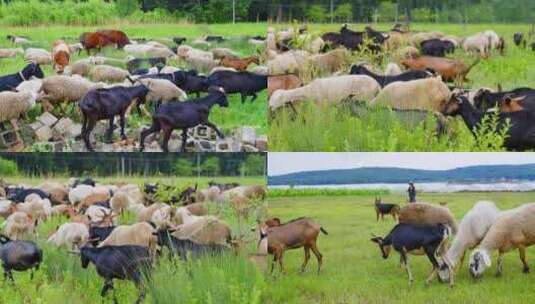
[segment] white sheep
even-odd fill
[[[306,59],[306,64],[309,68],[313,68],[320,73],[332,74],[338,71],[342,68],[349,63],[350,57],[350,53],[345,49],[336,49],[324,54],[312,55]]]
[[[483,34],[490,42],[490,48],[493,49],[497,49],[500,45],[501,43],[500,38],[497,34],[497,33],[491,30],[486,30],[488,31],[483,32]]]
[[[209,52],[194,48],[190,46],[186,45],[180,45],[177,49],[177,54],[180,58],[185,59],[190,56],[198,58],[202,58],[212,60],[214,59],[212,52]]]
[[[176,67],[170,66],[167,66],[163,67],[160,71],[160,73],[164,74],[167,73],[173,73],[177,71],[180,71],[180,69]]]
[[[27,112],[36,105],[37,94],[28,91],[18,92],[5,91],[0,93],[0,123],[8,121],[10,122],[15,132],[17,142],[22,143],[22,139],[19,133],[19,128],[17,122],[20,117],[26,117]]]
[[[119,190],[115,192],[110,200],[110,206],[113,212],[113,213],[118,215],[123,213],[123,212],[127,210],[130,205],[130,198],[128,194],[122,190]]]
[[[226,223],[213,216],[205,216],[197,220],[187,224],[183,224],[176,227],[176,231],[171,234],[178,239],[187,239],[200,244],[210,244],[227,245],[231,238],[231,229]]]
[[[453,271],[457,266],[461,266],[462,264],[467,250],[475,248],[483,239],[500,214],[500,211],[493,202],[487,201],[479,201],[467,212],[459,224],[457,233],[453,241],[451,246],[443,256],[444,261],[448,267],[440,267],[438,273],[442,280],[443,281],[447,281],[450,276],[453,276]],[[451,285],[454,279],[450,279]]]
[[[477,33],[464,39],[462,46],[463,49],[466,53],[477,54],[481,56],[486,56],[490,50],[490,46],[488,37],[482,33]]]
[[[320,37],[314,37],[313,35],[309,34],[302,34],[297,37],[298,43],[300,46],[301,44],[301,49],[306,51],[312,54],[317,54],[321,52],[324,48],[325,44],[324,40]]]
[[[100,82],[123,82],[129,75],[128,71],[121,68],[116,67],[107,65],[96,65],[90,73],[90,76],[93,81]]]
[[[129,54],[134,56],[145,57],[159,57],[172,58],[177,57],[175,53],[165,45],[158,44],[155,42],[144,44],[137,44],[135,45],[131,44],[124,46],[124,51]]]
[[[70,44],[69,46],[69,50],[71,54],[73,54],[79,52],[84,49],[84,48],[82,44],[78,42],[79,43]]]
[[[112,219],[112,210],[109,209],[105,207],[97,205],[92,205],[87,208],[87,209],[84,214],[89,220],[91,225],[96,226],[110,226],[110,224],[113,224]]]
[[[385,68],[384,74],[390,76],[395,76],[401,74],[402,72],[401,68],[395,63],[388,63],[388,64]]]
[[[71,102],[77,102],[81,100],[89,90],[103,87],[103,84],[91,82],[90,80],[77,76],[54,75],[54,76],[47,77],[42,81],[42,85],[39,91],[39,99],[43,104],[45,111],[51,111],[54,105],[64,102],[70,103]]]
[[[215,48],[211,50],[214,59],[222,59],[226,57],[232,59],[238,59],[240,58],[239,54],[235,53],[233,50],[226,48]]]
[[[207,58],[194,56],[190,54],[184,59],[187,64],[192,68],[201,71],[209,71],[220,65],[220,61]]]
[[[84,198],[94,193],[94,187],[87,185],[81,184],[70,190],[68,195],[69,201],[72,205],[76,205],[80,203]]]
[[[47,65],[52,63],[52,59],[51,54],[50,52],[44,49],[36,48],[29,48],[25,50],[24,56],[25,60],[31,61],[37,63],[41,65]]]
[[[491,260],[491,255],[494,250],[498,250],[497,269],[497,275],[501,275],[503,271],[503,262],[504,254],[518,247],[520,258],[523,264],[523,273],[529,272],[529,266],[526,260],[526,248],[535,244],[535,203],[528,203],[512,210],[505,211],[501,213],[492,225],[478,247],[471,254],[469,263],[470,273],[475,277],[480,277],[492,263]]]
[[[167,102],[173,100],[177,100],[184,101],[188,99],[187,94],[183,90],[179,88],[172,82],[166,79],[141,79],[137,81],[145,85],[149,88],[149,93],[147,93],[146,100],[148,102],[156,102],[160,101],[163,102]]]
[[[130,205],[135,204],[143,204],[145,199],[144,198],[144,194],[141,190],[139,186],[134,184],[127,184],[120,187],[119,190],[125,193],[129,196],[130,204]]]
[[[86,244],[89,238],[89,232],[88,228],[85,224],[79,223],[64,223],[58,228],[56,232],[49,237],[47,241],[53,244],[58,247],[64,247],[71,250],[74,250]]]
[[[266,65],[267,65],[270,75],[275,75],[291,73],[296,73],[301,72],[305,64],[306,58],[310,55],[305,51],[296,50],[298,51],[291,51],[278,55],[268,61]]]
[[[19,54],[24,54],[24,50],[21,48],[1,48],[0,51],[0,58],[8,58],[15,57]]]
[[[146,222],[141,222],[130,225],[121,225],[116,227],[105,240],[100,243],[97,247],[110,246],[133,245],[148,247],[152,254],[155,254],[157,245],[157,239],[154,233],[156,233],[156,229],[150,224]]]
[[[29,92],[38,95],[38,93],[42,85],[43,80],[38,78],[32,77],[31,79],[23,81],[16,87],[16,91],[21,92]]]
[[[421,79],[404,82],[395,82],[388,85],[381,90],[375,99],[369,104],[373,106],[378,105],[388,106],[395,109],[406,110],[419,110],[442,111],[445,105],[450,99],[452,94],[447,85],[442,81],[440,77],[430,77],[432,78]]]
[[[368,102],[376,96],[380,89],[380,85],[371,77],[364,75],[346,75],[317,79],[305,86],[290,90],[279,90],[275,91],[269,100],[269,109],[273,111],[288,104],[303,101],[310,101],[319,104],[338,104],[343,101],[349,99]]]
[[[0,199],[0,216],[7,218],[12,212],[12,203],[10,200],[4,199]]]
[[[30,233],[34,233],[35,229],[34,222],[31,216],[24,212],[14,212],[7,218],[3,225],[4,227],[4,233],[10,238],[16,240],[22,240],[26,234]]]

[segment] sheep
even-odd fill
[[[487,56],[490,50],[489,40],[487,36],[482,33],[477,33],[469,37],[465,38],[462,45],[464,52],[469,53],[476,53],[481,56]]]
[[[462,266],[466,251],[475,248],[483,239],[500,214],[500,211],[493,202],[487,201],[479,201],[467,212],[459,224],[458,232],[452,244],[443,257],[444,263],[440,266],[438,274],[442,281],[447,281],[449,277],[454,275],[448,271],[454,270],[458,266]]]
[[[268,98],[271,97],[276,90],[289,90],[294,89],[299,87],[303,84],[301,80],[298,76],[291,74],[284,75],[268,76]]]
[[[411,46],[407,46],[405,47],[400,49],[395,52],[393,57],[397,59],[395,60],[403,60],[409,58],[415,58],[419,56],[420,56],[420,51],[415,47]]]
[[[124,81],[129,74],[126,70],[120,68],[107,65],[96,65],[90,73],[90,78],[94,81],[99,82],[103,81],[104,82],[120,82]]]
[[[306,60],[308,56],[308,52],[304,51],[290,51],[283,54],[277,55],[273,58],[268,61],[266,65],[267,65],[269,71],[269,75],[274,75],[295,73],[299,73],[302,69],[305,64]]]
[[[441,112],[444,108],[446,104],[451,98],[452,94],[447,85],[443,83],[440,77],[432,77],[428,78],[415,80],[404,82],[395,82],[388,85],[381,90],[375,99],[370,102],[371,106],[381,105],[390,107],[401,110],[428,110]]]
[[[185,59],[186,63],[191,67],[194,69],[202,71],[209,71],[216,67],[220,65],[220,61],[201,57],[199,57],[188,55]]]
[[[51,203],[55,205],[63,204],[67,202],[68,200],[68,190],[64,185],[60,183],[48,181],[39,186],[39,190],[40,189],[48,194],[49,194]]]
[[[109,192],[103,193],[93,192],[83,198],[78,206],[79,210],[83,210],[98,202],[105,202],[109,201],[110,197],[110,193]]]
[[[71,54],[77,53],[80,54],[80,53],[84,48],[82,44],[78,42],[79,43],[69,44],[69,50]]]
[[[51,54],[50,52],[44,49],[33,48],[29,48],[25,50],[24,57],[25,60],[34,62],[35,63],[42,65],[47,65],[52,63],[52,59]]]
[[[215,48],[211,50],[214,59],[222,59],[226,57],[227,58],[234,59],[238,59],[241,57],[232,50],[227,48]]]
[[[306,63],[320,73],[332,74],[338,71],[343,67],[348,64],[350,59],[348,50],[343,49],[337,49],[324,54],[313,55],[307,58]]]
[[[210,52],[205,51],[198,49],[196,49],[186,45],[182,45],[177,48],[177,54],[180,58],[185,59],[189,57],[203,58],[209,60],[214,60],[214,55]]]
[[[36,104],[37,94],[28,91],[22,92],[13,92],[5,91],[0,93],[0,125],[8,120],[11,124],[15,132],[16,138],[17,143],[23,144],[23,141],[19,133],[19,128],[17,122],[20,117],[26,117],[27,112]]]
[[[110,200],[110,206],[115,214],[122,214],[130,205],[130,198],[128,194],[122,190],[120,190],[115,192]]]
[[[493,250],[498,250],[497,269],[496,275],[499,276],[503,273],[503,262],[504,254],[513,249],[518,248],[520,258],[523,264],[523,272],[527,274],[530,270],[526,258],[526,248],[535,244],[533,229],[535,221],[535,203],[528,203],[514,209],[507,211],[501,213],[492,225],[478,247],[471,253],[469,265],[471,275],[475,278],[481,277],[487,268],[491,266],[491,255]]]
[[[154,226],[149,223],[145,222],[140,222],[130,225],[123,225],[117,226],[105,240],[101,242],[98,246],[100,248],[108,246],[136,245],[141,246],[148,247],[153,257],[156,252],[157,240],[156,236],[153,234],[157,232]]]
[[[269,107],[272,112],[279,108],[289,104],[293,107],[293,103],[301,101],[311,101],[317,104],[338,104],[345,100],[349,99],[369,102],[376,96],[380,89],[380,85],[371,77],[364,75],[347,75],[343,76],[339,76],[317,79],[305,86],[291,90],[281,90],[275,91],[269,100]]]
[[[46,218],[47,214],[50,214],[50,210],[47,212],[45,210],[45,206],[51,208],[49,199],[43,199],[38,198],[35,200],[33,200],[22,203],[13,204],[13,211],[18,212],[23,212],[29,215],[33,219],[37,221],[42,220]],[[46,200],[49,202],[44,202]]]
[[[168,206],[166,204],[162,203],[156,203],[146,207],[142,205],[137,207],[133,207],[137,209],[137,213],[138,217],[137,218],[138,222],[149,221],[151,220],[153,213],[157,210],[166,206]]]
[[[302,43],[300,43],[302,49],[312,54],[317,54],[321,52],[325,47],[325,41],[320,37],[314,37],[309,34],[304,34],[299,36],[298,35],[297,40]]]
[[[135,204],[143,204],[145,198],[143,193],[138,185],[132,184],[127,184],[122,186],[121,186],[118,191],[124,192],[128,195],[130,202],[129,206],[130,205]]]
[[[426,203],[410,203],[400,209],[398,216],[399,223],[416,224],[423,224],[430,225],[443,224],[449,226],[449,227],[455,235],[458,229],[457,223],[451,211],[446,207],[434,205]]]
[[[125,64],[125,60],[123,59],[112,58],[100,56],[91,56],[87,58],[84,60],[88,60],[85,62],[95,65],[120,65]]]
[[[31,43],[30,38],[26,36],[7,35],[6,38],[12,42],[13,44],[26,45]]]
[[[34,233],[35,229],[35,224],[31,216],[24,212],[18,212],[18,211],[11,214],[6,220],[3,225],[5,234],[12,239],[17,240],[24,239],[24,236],[29,233]]]
[[[266,195],[266,191],[265,187],[258,185],[254,185],[252,186],[239,186],[222,192],[222,196],[228,199],[235,195],[240,195],[250,199],[265,199]]]
[[[161,208],[158,209],[152,214],[150,222],[154,223],[157,229],[167,228],[174,224],[173,223],[172,221],[174,216],[175,210],[170,206],[166,205]]]
[[[47,242],[51,243],[58,247],[64,247],[71,250],[74,250],[82,246],[88,242],[89,236],[89,231],[87,226],[81,223],[64,223],[48,238]]]
[[[2,48],[4,49],[0,49],[0,58],[8,58],[15,57],[19,54],[24,54],[24,50],[21,48]]]
[[[176,227],[176,231],[171,234],[178,239],[188,239],[199,244],[203,244],[207,245],[211,244],[226,245],[231,241],[231,229],[227,224],[213,216],[205,216],[196,221],[187,224],[183,224]]]
[[[124,51],[129,54],[134,56],[143,57],[159,57],[172,58],[176,57],[172,50],[165,46],[164,47],[151,44],[136,44],[138,45],[129,44],[124,47]]]
[[[214,202],[220,194],[221,192],[220,188],[216,186],[212,186],[207,189],[204,189],[197,192],[196,201],[198,202],[209,201]]]
[[[76,205],[80,203],[85,197],[93,193],[94,191],[94,187],[88,185],[80,184],[75,187],[69,191],[68,195],[69,201],[71,204]]]
[[[7,218],[12,212],[12,201],[5,199],[0,199],[0,216]]]
[[[85,77],[89,75],[91,71],[92,64],[84,60],[79,60],[71,65],[67,68],[68,74],[73,75],[78,75],[83,76]]]
[[[15,90],[18,92],[29,92],[38,95],[38,93],[42,85],[43,80],[35,77],[32,77],[31,79],[23,81],[17,86]]]
[[[92,89],[100,88],[104,86],[102,83],[95,83],[82,77],[72,76],[55,75],[45,78],[39,91],[39,99],[43,104],[44,110],[50,112],[57,103],[63,113],[64,111],[60,104],[63,102],[68,102],[66,103],[77,102],[80,100]]]
[[[413,46],[418,47],[416,46],[420,46],[421,42],[432,39],[439,39],[445,36],[443,33],[439,32],[420,32],[422,33],[418,33],[412,34],[409,38],[409,43]]]
[[[385,68],[384,74],[388,76],[395,76],[401,74],[402,72],[401,68],[395,63],[389,63]]]
[[[51,216],[58,216],[62,215],[69,216],[67,215],[72,214],[75,212],[73,207],[69,204],[59,204],[61,205],[56,205],[51,208]]]
[[[89,224],[94,226],[101,227],[105,227],[113,225],[113,221],[114,215],[112,215],[111,209],[96,204],[88,207],[84,214],[87,218],[89,220]]]
[[[58,74],[62,74],[65,68],[69,64],[70,58],[70,50],[68,45],[62,40],[58,40],[53,43],[52,55],[53,67],[54,71]]]
[[[500,50],[504,47],[503,42],[503,41],[497,34],[497,33],[491,30],[487,30],[482,33],[487,39],[490,43],[490,49],[500,49]]]

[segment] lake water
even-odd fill
[[[480,183],[449,183],[445,182],[435,183],[416,183],[415,186],[418,191],[431,192],[438,192],[445,193],[450,192],[473,191],[471,192],[508,191],[518,192],[525,191],[535,191],[535,181],[514,181],[512,182]],[[310,188],[346,189],[387,189],[394,192],[403,192],[407,190],[409,184],[404,184],[375,183],[373,184],[358,184],[336,185],[302,185],[292,187],[297,189]],[[282,185],[280,186],[269,186],[270,188],[279,189],[289,188],[289,186]]]

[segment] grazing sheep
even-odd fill
[[[190,204],[185,207],[192,215],[199,216],[203,216],[208,214],[208,210],[205,203],[200,202],[195,202],[197,203]]]
[[[286,75],[282,75],[270,76],[268,78],[268,98],[271,97],[276,90],[289,90],[294,89],[299,87],[303,84],[301,80],[298,76],[291,74]]]
[[[103,207],[100,202],[99,204],[95,204],[88,207],[84,214],[87,218],[89,220],[89,224],[93,226],[100,227],[107,227],[113,225],[113,221],[114,215],[112,215],[112,211],[107,203]]]
[[[449,227],[455,235],[458,229],[457,223],[451,211],[446,207],[434,205],[426,203],[410,203],[400,209],[398,219],[400,223],[415,224],[423,224],[430,225],[443,224],[449,226]]]
[[[124,47],[124,51],[128,54],[138,57],[160,57],[171,58],[176,57],[172,50],[165,46],[158,46],[154,44],[129,44]]]
[[[70,50],[68,45],[62,40],[58,40],[53,43],[52,55],[53,67],[54,71],[58,74],[62,74],[65,68],[69,64],[70,58]]]
[[[78,42],[79,43],[69,44],[69,50],[71,54],[77,53],[80,54],[80,53],[84,48],[82,44]]]
[[[301,49],[306,51],[312,54],[317,54],[321,52],[325,47],[325,41],[320,37],[313,37],[312,35],[308,34],[302,34],[304,35],[299,35],[296,40],[298,41],[299,45],[301,45]]]
[[[492,225],[478,247],[471,253],[469,266],[471,275],[476,278],[481,277],[487,268],[491,266],[491,255],[493,250],[498,250],[497,269],[496,275],[499,276],[503,273],[503,262],[504,254],[513,249],[518,248],[520,258],[523,264],[523,272],[528,273],[530,269],[526,259],[526,248],[535,244],[535,235],[532,230],[535,224],[535,203],[529,203],[508,211],[502,212]]]
[[[51,208],[51,216],[59,216],[63,215],[65,216],[69,216],[69,214],[73,214],[75,212],[73,207],[69,204],[59,204],[61,205],[56,205]]]
[[[96,65],[90,73],[90,76],[93,81],[100,82],[123,82],[129,74],[126,70],[120,68],[107,65]]]
[[[68,195],[69,201],[71,204],[76,205],[80,203],[85,197],[93,193],[94,193],[94,187],[88,185],[82,184],[80,184],[75,187],[69,191]]]
[[[218,60],[208,59],[210,58],[199,57],[188,55],[185,59],[186,62],[191,68],[202,71],[209,71],[220,65],[220,63]]]
[[[122,190],[120,190],[115,192],[110,200],[110,206],[113,212],[118,215],[123,213],[130,205],[130,198],[128,193]]]
[[[241,186],[235,187],[225,191],[220,194],[226,199],[228,199],[235,195],[242,196],[243,196],[250,199],[261,199],[261,200],[265,199],[266,195],[266,190],[264,186],[257,185],[254,185],[250,186]]]
[[[211,50],[214,59],[222,59],[226,57],[226,58],[235,59],[239,59],[240,57],[239,55],[232,50],[227,48],[215,48]]]
[[[45,199],[42,201],[39,197],[38,199],[27,201],[28,202],[13,204],[12,206],[14,212],[23,212],[29,215],[33,219],[37,221],[45,219],[48,213],[45,211],[45,205],[49,206],[50,202],[48,200],[48,204],[43,201],[49,199]]]
[[[96,203],[101,202],[105,202],[109,201],[110,197],[110,193],[109,192],[101,193],[97,192],[93,192],[83,198],[78,206],[79,210],[84,210],[88,208]]]
[[[105,240],[101,242],[98,246],[100,248],[107,246],[112,246],[135,245],[141,246],[148,247],[153,256],[156,252],[157,240],[156,236],[154,234],[158,231],[152,225],[146,222],[141,222],[130,225],[123,225],[117,226]]]
[[[275,91],[269,100],[269,107],[272,112],[279,108],[289,104],[291,105],[297,102],[311,101],[317,104],[337,104],[348,99],[362,101],[370,101],[376,96],[380,89],[380,85],[371,77],[363,75],[346,75],[317,79],[305,86],[291,90],[281,90]]]
[[[443,258],[444,261],[441,266],[438,273],[442,280],[443,281],[447,281],[450,276],[453,277],[453,273],[457,266],[461,267],[467,250],[475,248],[483,239],[500,214],[500,211],[493,202],[487,201],[479,201],[467,212],[459,224],[458,232],[450,248],[448,249]],[[449,281],[452,282],[453,278]]]
[[[47,241],[53,244],[58,247],[64,247],[71,250],[74,250],[84,245],[88,241],[89,237],[89,231],[86,225],[79,223],[64,223],[57,229],[55,233],[50,236]]]
[[[467,53],[476,54],[482,56],[488,56],[491,49],[490,43],[488,37],[482,33],[477,33],[464,39],[462,46],[463,50]]]
[[[47,65],[52,63],[52,57],[50,52],[44,49],[32,48],[28,48],[27,50],[26,48],[24,55],[24,59],[28,61],[31,61],[40,65]]]
[[[395,76],[403,73],[400,67],[395,63],[388,63],[388,64],[385,68],[384,74],[390,76]]]
[[[26,36],[7,35],[6,38],[12,42],[14,44],[26,45],[31,43],[30,38]]]
[[[24,212],[14,212],[7,218],[3,225],[5,234],[12,239],[16,240],[20,240],[24,239],[25,235],[29,233],[35,233],[35,224],[31,216]]]
[[[24,54],[24,50],[21,48],[3,48],[1,49],[0,50],[0,58],[10,58],[15,57],[19,54]]]
[[[174,100],[184,101],[188,99],[187,95],[182,89],[178,88],[175,84],[170,81],[166,79],[140,79],[137,81],[148,87],[149,91],[145,98],[145,101],[150,103],[163,102],[168,102]],[[150,114],[146,109],[145,113],[150,116]]]
[[[150,222],[155,224],[153,225],[155,225],[157,229],[165,229],[172,226],[173,224],[172,220],[174,216],[175,210],[170,206],[165,206],[163,207],[158,209],[152,214]]]
[[[405,47],[400,49],[396,51],[395,52],[393,57],[397,59],[398,60],[402,60],[410,58],[415,58],[419,56],[420,56],[420,51],[415,47],[411,46],[407,46]]]
[[[296,73],[300,73],[302,70],[308,56],[308,52],[302,51],[291,51],[278,55],[268,61],[266,65],[267,65],[269,71],[269,75],[275,75]]]
[[[83,77],[89,76],[90,72],[91,72],[92,64],[84,60],[80,60],[70,65],[68,70],[71,75],[76,75],[85,76]]]
[[[203,244],[207,245],[211,244],[226,245],[231,241],[231,229],[227,224],[213,216],[205,216],[195,221],[177,226],[176,231],[171,234],[178,239],[188,239],[199,244]]]
[[[15,133],[17,142],[22,144],[23,142],[21,137],[19,133],[19,128],[17,122],[20,117],[26,117],[27,112],[36,104],[37,95],[31,92],[12,92],[7,91],[3,92],[0,92],[0,125],[8,120],[11,124]]]
[[[136,206],[138,218],[137,219],[138,222],[150,221],[154,212],[159,209],[167,206],[169,206],[163,203],[156,203],[146,207],[142,205],[137,207]]]
[[[191,46],[183,45],[182,45],[177,48],[177,54],[180,58],[185,59],[188,57],[202,58],[210,60],[214,60],[214,55],[210,52],[205,51],[198,49],[192,48]]]
[[[452,94],[447,85],[443,83],[440,77],[433,77],[429,78],[415,80],[404,82],[394,82],[388,85],[381,90],[375,99],[371,101],[370,106],[380,105],[387,106],[401,110],[420,110],[441,111],[445,108],[446,103],[450,101]]]
[[[51,203],[55,205],[63,204],[67,202],[68,200],[68,189],[64,185],[60,183],[48,181],[39,186],[39,190],[40,189],[46,193],[49,194]]]
[[[42,84],[43,80],[38,78],[32,77],[31,79],[23,81],[17,86],[15,90],[18,92],[29,92],[36,95],[37,96],[39,91],[42,86]]]
[[[130,204],[143,204],[145,200],[145,197],[139,186],[134,184],[128,184],[121,186],[118,191],[124,192],[128,195],[130,202]]]
[[[80,101],[90,90],[103,87],[103,84],[99,83],[94,83],[82,77],[76,76],[70,76],[56,75],[45,78],[39,91],[39,99],[43,104],[44,111],[51,111],[55,105],[59,105],[62,112],[65,112],[61,106],[61,102],[71,103]]]
[[[317,71],[321,74],[332,74],[340,70],[350,62],[350,54],[347,50],[343,49],[336,49],[327,53],[315,55],[308,57],[305,64]]]

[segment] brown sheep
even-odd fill
[[[83,199],[82,200],[78,207],[79,210],[88,208],[92,205],[99,202],[106,202],[110,200],[110,193],[106,192],[97,192],[91,194],[87,196]]]
[[[399,223],[417,224],[421,224],[434,225],[440,223],[449,226],[454,234],[458,233],[457,232],[457,223],[453,215],[450,210],[446,207],[424,203],[410,203],[400,209],[398,217]]]
[[[57,74],[62,74],[66,66],[69,65],[70,57],[70,50],[68,45],[62,40],[58,40],[53,43],[52,56],[53,64],[53,68]]]
[[[273,93],[277,90],[287,90],[294,89],[299,87],[303,84],[299,77],[293,74],[289,74],[285,75],[268,76],[268,98],[270,98]]]
[[[202,216],[207,215],[208,211],[208,210],[205,204],[201,202],[197,202],[197,203],[190,204],[186,206],[186,209],[193,215],[198,216]]]
[[[240,59],[233,59],[229,57],[225,57],[221,60],[220,64],[225,67],[233,68],[237,70],[238,71],[243,71],[247,70],[247,67],[252,63],[259,64],[259,60],[257,57],[253,56],[252,57],[248,57]]]
[[[50,195],[50,200],[52,204],[53,205],[57,205],[66,204],[68,201],[68,188],[63,185],[59,183],[53,182],[46,182],[40,186],[40,189],[46,193]]]
[[[418,57],[408,58],[401,61],[401,63],[405,68],[413,70],[423,70],[430,69],[441,75],[444,80],[448,82],[459,80],[464,81],[469,81],[466,77],[473,67],[480,62],[480,58],[476,59],[472,64],[468,65],[460,60],[429,56],[420,56]]]

